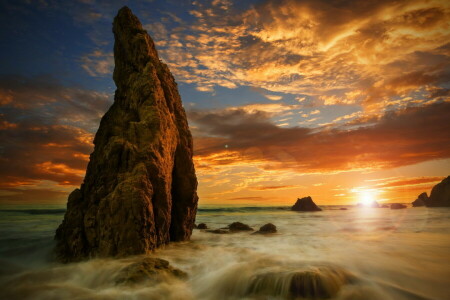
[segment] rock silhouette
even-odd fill
[[[432,189],[429,197],[427,201],[426,202],[426,206],[429,207],[450,207],[450,176],[448,176],[448,177],[444,179],[439,183],[435,185]]]
[[[297,199],[296,203],[293,205],[291,209],[294,211],[321,211],[322,209],[320,208],[315,204],[310,196],[299,199]]]
[[[102,119],[94,140],[95,149],[91,155],[84,181],[80,188],[75,190],[70,194],[64,219],[56,232],[56,256],[62,262],[76,261],[91,257],[123,256],[147,253],[157,247],[172,241],[180,241],[189,239],[194,225],[198,199],[196,191],[197,183],[192,157],[193,151],[192,138],[175,81],[167,66],[160,61],[153,42],[129,8],[125,7],[120,10],[114,20],[113,29],[115,39],[114,50],[115,67],[113,77],[117,87],[113,104]]]
[[[425,206],[427,201],[428,201],[428,196],[426,192],[424,192],[420,194],[416,200],[412,202],[413,207],[416,207]]]

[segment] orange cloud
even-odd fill
[[[279,186],[263,186],[251,187],[248,189],[258,191],[275,190],[281,190],[297,188],[299,186],[291,185],[281,185]]]
[[[369,169],[392,168],[437,159],[450,157],[450,141],[448,137],[450,126],[448,119],[450,112],[450,103],[442,102],[419,107],[409,107],[398,112],[388,112],[371,124],[350,129],[326,129],[321,130],[297,127],[283,128],[272,123],[265,114],[258,113],[250,114],[242,110],[206,112],[190,112],[191,120],[204,130],[196,132],[195,151],[197,161],[210,168],[214,166],[243,164],[256,165],[266,170],[290,169],[299,173],[336,172]]]

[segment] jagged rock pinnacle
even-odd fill
[[[70,194],[64,220],[57,230],[55,238],[57,241],[56,252],[58,259],[65,262],[81,260],[89,257],[122,256],[146,253],[161,245],[171,242],[189,239],[194,225],[198,199],[196,191],[197,183],[194,166],[192,159],[193,147],[192,138],[175,81],[167,66],[160,61],[153,42],[137,18],[128,7],[122,7],[114,20],[113,29],[115,40],[114,49],[115,67],[113,77],[117,87],[113,104],[102,119],[94,140],[95,149],[91,155],[84,181],[80,188]]]

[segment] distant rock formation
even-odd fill
[[[192,157],[193,153],[193,145],[192,138],[175,81],[167,66],[160,61],[153,42],[129,8],[123,7],[114,19],[113,30],[115,39],[114,50],[115,66],[113,78],[117,87],[113,104],[102,119],[94,140],[95,149],[91,155],[84,181],[80,188],[75,190],[70,194],[64,219],[56,232],[56,254],[59,260],[65,262],[76,261],[91,257],[124,256],[145,253],[171,241],[181,241],[189,239],[193,229],[197,207],[197,181]]]
[[[448,176],[448,177],[444,179],[439,183],[434,186],[431,191],[430,196],[426,202],[425,202],[427,207],[450,207],[450,176]]]
[[[407,208],[407,206],[403,204],[399,203],[394,203],[390,205],[390,209],[402,209]]]
[[[296,203],[292,206],[291,210],[296,211],[321,211],[322,209],[320,208],[315,204],[310,196],[299,199],[297,199]]]
[[[426,192],[424,192],[420,194],[416,200],[412,202],[412,206],[414,207],[418,207],[425,206],[427,201],[429,200],[428,196]]]

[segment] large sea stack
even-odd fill
[[[174,79],[167,66],[160,61],[152,40],[129,8],[123,7],[114,19],[113,30],[115,39],[114,50],[115,67],[113,77],[117,87],[113,104],[102,119],[94,140],[95,149],[91,155],[83,185],[69,195],[66,214],[62,223],[56,231],[56,253],[59,260],[65,262],[82,260],[91,257],[123,256],[147,253],[157,247],[172,241],[181,241],[189,239],[194,225],[198,199],[196,191],[197,183],[193,161],[193,144],[186,117]]]

